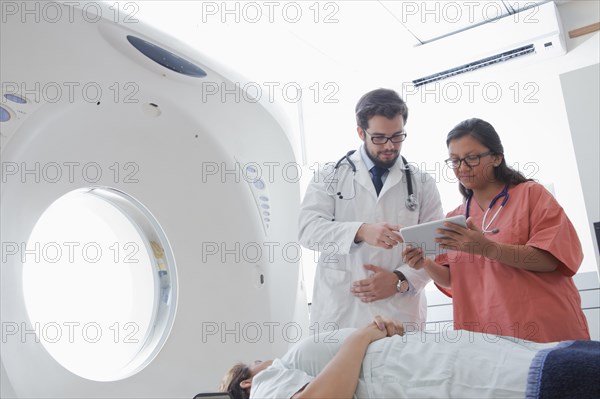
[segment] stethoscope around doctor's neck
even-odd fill
[[[507,202],[509,198],[508,190],[510,183],[507,183],[504,187],[502,191],[493,198],[484,214],[481,227],[482,233],[492,233],[494,234],[499,232],[499,228],[489,229],[491,225],[498,215],[501,210]],[[498,210],[494,214],[491,220],[486,225],[486,220],[489,212],[500,198],[502,198],[502,201]],[[466,203],[465,216],[468,220],[470,212],[470,205],[474,191],[470,191]]]
[[[350,150],[334,165],[334,175],[330,180],[326,188],[327,194],[338,196],[339,199],[348,200],[354,199],[356,195],[354,177],[356,173],[356,167],[354,163],[349,157],[357,150]],[[339,186],[339,181],[335,179],[336,173],[338,177],[340,165],[345,161],[348,163],[353,173],[352,184],[352,192],[351,196],[345,196],[339,191],[332,190],[332,184],[336,180]],[[415,211],[418,206],[418,202],[413,190],[412,179],[412,175],[408,163],[405,158],[401,156],[403,162],[405,166],[403,170],[404,170],[406,176],[408,196],[405,202],[405,207],[411,211]]]

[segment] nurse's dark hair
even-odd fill
[[[245,389],[241,388],[240,383],[245,380],[251,378],[251,371],[249,366],[243,363],[237,363],[231,368],[223,378],[219,387],[219,392],[228,392],[233,399],[248,399],[250,395],[250,389]]]
[[[499,135],[491,124],[481,119],[475,118],[462,121],[448,133],[446,142],[448,147],[452,140],[458,139],[468,135],[479,141],[482,145],[486,147],[495,154],[500,154],[504,155],[504,151]],[[526,178],[523,174],[518,171],[513,169],[507,165],[505,157],[503,156],[500,165],[494,168],[494,176],[496,180],[513,185],[517,185],[521,183],[534,180]],[[463,185],[459,183],[459,190],[465,199],[469,196],[470,190],[466,189]]]
[[[393,90],[380,88],[369,92],[363,95],[359,100],[356,106],[355,110],[357,125],[364,129],[368,129],[368,120],[377,115],[383,116],[389,119],[393,119],[398,115],[402,115],[405,124],[408,117],[408,109],[403,99]]]

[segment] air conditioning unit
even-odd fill
[[[480,25],[417,47],[411,55],[411,63],[415,62],[412,83],[416,87],[494,65],[519,63],[523,65],[566,54],[566,45],[559,14],[554,2],[548,2]]]

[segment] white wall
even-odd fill
[[[600,63],[583,68],[562,74],[560,78],[572,136],[587,214],[590,229],[595,250],[596,263],[600,270],[598,247],[595,235],[593,223],[600,222],[600,121],[598,110],[600,106],[599,91],[587,90],[591,87],[600,87]]]

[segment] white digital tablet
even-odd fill
[[[443,237],[443,234],[437,234],[436,229],[445,229],[444,222],[451,222],[466,227],[466,220],[464,215],[461,215],[435,221],[427,222],[422,224],[401,228],[399,232],[405,243],[413,246],[422,248],[426,256],[435,256],[447,252],[447,250],[439,247],[439,243],[435,242],[435,238]]]

